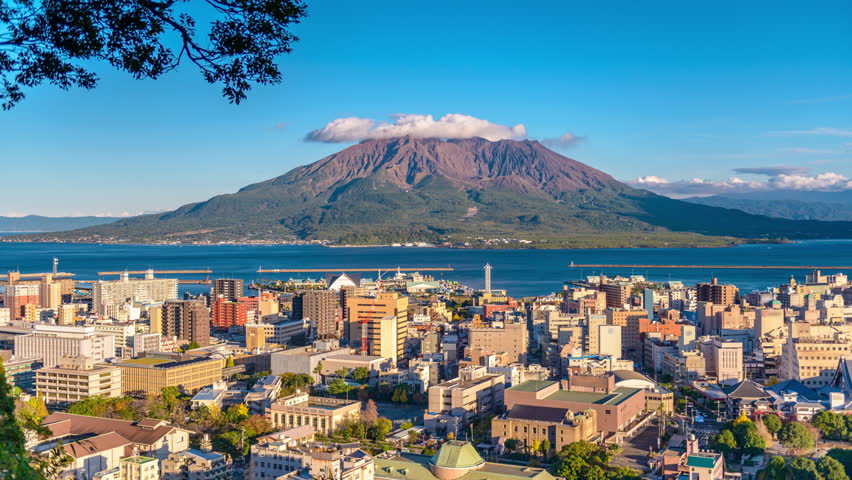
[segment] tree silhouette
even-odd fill
[[[206,0],[202,2],[171,0],[59,0],[40,2],[25,0],[0,1],[0,104],[4,110],[11,108],[25,97],[24,89],[47,83],[66,89],[74,87],[90,89],[96,86],[99,76],[88,68],[94,62],[100,61],[137,79],[156,78],[175,69],[184,61],[194,64],[208,83],[222,85],[222,95],[233,103],[240,103],[254,84],[277,84],[283,79],[275,58],[292,52],[292,44],[299,39],[288,29],[307,15],[303,0]],[[208,27],[200,30],[196,17],[203,18]]]

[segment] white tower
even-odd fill
[[[492,267],[487,262],[484,268],[485,272],[485,287],[484,291],[487,293],[491,293],[491,273]]]

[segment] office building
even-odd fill
[[[813,390],[829,385],[832,381],[841,359],[852,355],[852,345],[846,340],[822,337],[803,337],[795,338],[789,337],[782,347],[779,375],[782,380],[796,380]]]
[[[515,363],[526,363],[528,347],[528,333],[527,324],[522,322],[510,322],[494,322],[489,326],[473,327],[468,330],[468,343],[470,348],[494,353],[499,352],[505,352],[507,359],[506,364]]]
[[[22,358],[20,359],[14,359],[2,362],[3,367],[7,381],[11,386],[16,387],[27,393],[34,394],[36,390],[36,371],[44,366],[40,358]]]
[[[469,366],[462,369],[459,377],[430,387],[428,393],[428,410],[424,416],[424,425],[430,433],[441,435],[452,433],[457,437],[472,422],[488,415],[501,412],[503,405],[503,395],[505,388],[505,379],[503,375],[497,374],[489,374],[486,367]]]
[[[32,334],[16,336],[14,340],[14,349],[16,357],[25,358],[41,358],[44,366],[51,367],[58,365],[63,356],[71,357],[84,356],[92,358],[95,363],[102,363],[115,357],[115,344],[113,336],[97,334],[94,327],[70,327],[46,325],[36,325]]]
[[[152,394],[159,395],[165,386],[177,386],[185,393],[195,393],[200,389],[221,380],[224,363],[223,358],[191,357],[179,354],[162,354],[146,353],[142,358],[131,359],[115,364],[121,369],[122,389],[124,394],[139,396]]]
[[[37,308],[40,304],[40,285],[37,283],[23,283],[21,284],[14,284],[6,286],[6,292],[4,296],[5,307],[10,309],[10,314],[13,319],[20,319],[24,318],[24,307],[30,305]]]
[[[631,291],[631,287],[629,284],[611,283],[602,283],[598,285],[599,290],[605,294],[606,300],[606,307],[619,309],[623,307],[628,303]]]
[[[117,367],[106,364],[95,364],[90,357],[77,356],[79,357],[63,357],[58,367],[46,367],[39,369],[36,373],[36,388],[38,396],[49,406],[66,406],[96,396],[101,396],[107,398],[115,398],[122,395],[121,384],[121,370]]]
[[[309,321],[313,327],[316,338],[341,338],[343,329],[341,308],[340,304],[341,296],[340,292],[328,290],[308,290],[297,295],[293,298],[292,319]]]
[[[223,297],[218,297],[213,299],[211,306],[211,320],[214,327],[221,329],[226,329],[233,326],[244,326],[247,322],[256,320],[257,312],[255,306],[247,302],[233,301],[227,300]]]
[[[228,456],[220,453],[214,452],[208,447],[200,449],[191,449],[170,454],[162,463],[162,480],[229,480],[233,478],[231,470],[232,462]]]
[[[288,429],[308,425],[312,427],[319,434],[328,435],[336,430],[344,422],[351,419],[358,419],[360,415],[361,402],[357,400],[349,400],[321,397],[313,397],[306,393],[297,393],[274,401],[266,412],[266,416],[274,428],[279,429],[284,428]]]
[[[622,352],[622,327],[618,325],[598,325],[599,333],[599,348],[597,354],[603,356],[608,356],[614,358],[621,358]]]
[[[359,326],[362,322],[367,325],[374,324],[367,330],[373,332],[373,337],[368,339],[368,350],[372,356],[383,350],[382,346],[384,342],[396,343],[396,359],[403,359],[405,340],[408,334],[408,297],[402,296],[395,292],[388,293],[378,293],[375,298],[356,297],[347,300],[349,313],[348,318],[351,327]],[[396,338],[390,337],[376,337],[376,332],[381,332],[381,325],[384,318],[389,316],[396,317]],[[360,345],[362,341],[362,334],[351,336],[351,343]]]

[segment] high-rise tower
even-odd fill
[[[484,268],[485,272],[485,287],[484,291],[487,293],[491,293],[491,273],[492,267],[487,262]]]

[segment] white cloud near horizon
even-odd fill
[[[323,128],[311,131],[305,137],[305,141],[329,143],[350,143],[366,140],[409,136],[417,138],[461,139],[475,137],[480,137],[493,141],[507,139],[519,139],[527,136],[527,129],[522,123],[512,126],[500,125],[468,115],[458,114],[448,114],[436,120],[432,115],[410,114],[397,114],[391,116],[392,122],[384,122],[378,123],[372,119],[357,117],[338,118],[326,124]]]
[[[9,212],[1,216],[12,218],[20,218],[33,215],[36,216],[41,216],[49,218],[67,218],[90,217],[121,217],[121,218],[138,216],[140,215],[165,212],[167,210],[154,210],[152,211],[143,211],[133,212],[123,211],[117,214],[110,212],[87,213],[77,212],[65,215],[43,215],[36,213]]]
[[[846,128],[820,127],[819,127],[808,130],[778,131],[767,132],[769,136],[786,136],[807,135],[830,136],[852,137],[852,129]]]
[[[785,173],[781,171],[784,167],[775,167],[776,171],[768,174],[772,167],[749,169],[734,169],[738,171],[753,170],[740,173],[763,174],[769,177],[765,180],[745,180],[738,177],[731,177],[725,180],[708,180],[699,178],[671,181],[665,178],[652,175],[645,176],[626,182],[632,186],[675,198],[681,198],[695,196],[708,196],[727,193],[742,193],[781,190],[822,191],[839,191],[852,189],[852,180],[846,176],[832,172],[827,172],[814,175],[809,175],[801,170]],[[765,170],[767,173],[758,173],[757,170]]]

